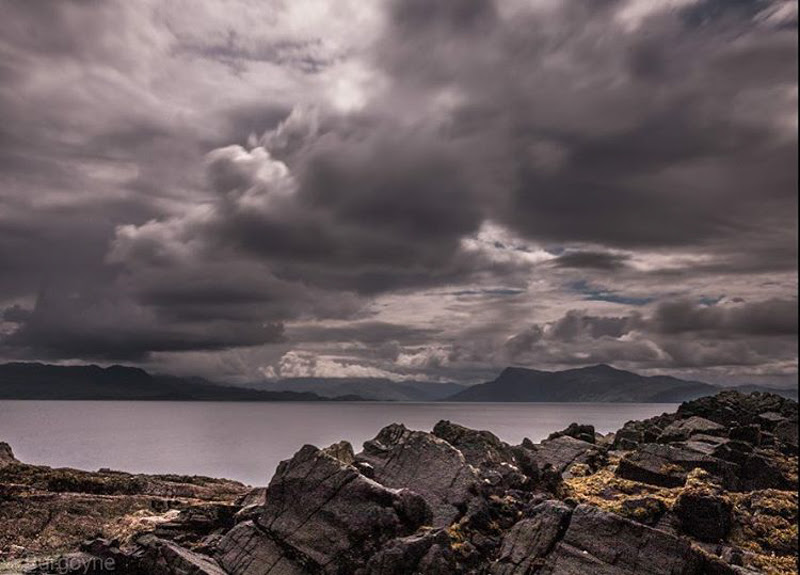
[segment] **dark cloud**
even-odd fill
[[[583,364],[597,362],[623,363],[637,368],[660,367],[681,368],[747,366],[762,365],[770,358],[792,363],[796,356],[797,336],[797,299],[754,302],[729,302],[722,299],[710,305],[688,300],[677,300],[660,303],[649,316],[638,313],[622,316],[596,316],[581,310],[571,310],[555,321],[530,327],[506,341],[505,348],[511,359],[551,364]]]
[[[638,367],[737,366],[788,373],[795,369],[797,238],[797,9],[792,2],[697,0],[678,7],[629,1],[527,3],[486,0],[393,0],[381,5],[354,3],[352,15],[293,2],[223,7],[214,2],[166,5],[68,0],[50,3],[10,1],[0,22],[0,285],[0,350],[4,356],[149,359],[293,345],[303,367],[347,365],[357,373],[359,360],[381,373],[397,368],[444,377],[484,373],[508,361],[563,364],[624,361]],[[316,360],[307,349],[350,356]]]
[[[718,305],[706,306],[685,299],[663,303],[656,308],[652,321],[656,331],[667,334],[701,332],[711,332],[720,335],[777,336],[796,336],[798,332],[798,300],[782,300],[776,299],[760,302],[749,302],[736,305]]]
[[[572,251],[563,254],[554,260],[553,264],[559,267],[582,269],[585,268],[592,269],[613,271],[625,267],[626,262],[631,258],[624,254],[619,254],[607,252],[589,251]]]

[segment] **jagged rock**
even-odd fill
[[[534,572],[535,568],[542,565],[546,556],[553,548],[557,542],[563,535],[569,521],[571,509],[563,503],[556,501],[547,501],[536,506],[531,512],[531,516],[518,522],[503,538],[498,559],[491,569],[491,575],[525,575]]]
[[[790,476],[788,472],[769,452],[758,450],[748,456],[741,468],[740,481],[740,489],[747,491],[766,489],[797,490],[797,479]]]
[[[573,512],[566,533],[547,559],[547,564],[539,573],[550,575],[584,575],[588,573],[595,575],[708,575],[715,573],[728,575],[734,572],[719,562],[714,561],[695,549],[685,540],[587,505],[580,505]]]
[[[648,444],[624,457],[617,467],[616,474],[621,478],[664,487],[676,487],[684,485],[688,472],[696,468],[703,469],[722,480],[723,484],[729,489],[736,485],[738,467],[734,464],[694,450],[670,445],[654,444]]]
[[[756,418],[757,423],[763,428],[768,431],[772,431],[780,424],[786,421],[786,417],[780,413],[772,411],[758,414]]]
[[[559,473],[565,473],[573,464],[585,464],[594,469],[604,461],[604,453],[602,449],[593,444],[566,435],[549,440],[545,440],[534,446],[535,457],[541,469],[549,464]]]
[[[450,547],[451,539],[445,530],[435,530],[389,541],[381,550],[371,558],[367,564],[364,575],[407,575],[411,573],[418,573],[426,575],[450,575],[455,573],[455,561]]]
[[[4,442],[0,442],[0,467],[15,463],[18,463],[18,461],[14,456],[12,449],[9,444]]]
[[[619,430],[615,434],[612,449],[619,450],[633,450],[641,444],[652,443],[656,442],[664,429],[679,418],[676,414],[665,414],[663,415],[640,421],[629,421]]]
[[[393,424],[383,429],[376,438],[365,443],[363,452],[357,455],[357,461],[369,463],[373,468],[375,480],[386,487],[411,489],[425,498],[433,513],[432,526],[443,527],[453,522],[466,508],[468,501],[473,495],[479,478],[475,470],[467,462],[463,454],[449,443],[429,433],[408,430],[403,425]]]
[[[443,419],[434,426],[433,435],[446,441],[459,450],[469,464],[478,467],[484,464],[516,463],[509,445],[503,442],[491,432],[470,429]]]
[[[141,538],[138,542],[142,550],[142,555],[137,564],[138,572],[150,575],[227,575],[217,563],[211,559],[188,550],[174,543],[150,536]]]
[[[204,504],[190,507],[181,511],[177,517],[172,521],[161,523],[157,526],[154,533],[159,537],[177,542],[184,545],[188,542],[196,542],[215,531],[219,532],[230,529],[235,522],[234,516],[240,509],[234,505],[220,504]]]
[[[774,426],[773,433],[778,440],[791,451],[797,451],[798,447],[798,420],[785,419]]]
[[[725,539],[732,526],[733,516],[733,507],[731,502],[719,495],[693,490],[686,490],[678,497],[672,510],[678,518],[681,531],[702,541],[709,542],[716,542]]]
[[[388,540],[412,533],[431,518],[430,510],[421,497],[407,490],[389,489],[363,476],[354,468],[312,446],[305,446],[290,460],[282,462],[268,488],[268,495],[263,513],[253,523],[243,522],[220,542],[220,561],[232,575],[252,574],[253,552],[247,549],[255,549],[259,563],[285,563],[282,567],[288,573],[303,568],[314,572],[334,574],[352,573]]]
[[[699,434],[714,436],[720,436],[727,435],[726,428],[719,424],[699,416],[692,416],[686,419],[676,421],[672,423],[665,428],[657,439],[657,443],[670,443],[688,440],[691,436]]]
[[[539,478],[538,468],[534,456],[522,447],[513,447],[502,441],[490,432],[473,430],[444,420],[437,423],[433,431],[434,435],[446,441],[461,452],[468,463],[478,470],[482,479],[491,486],[506,489],[530,490]]]
[[[217,546],[216,558],[226,573],[234,575],[307,575],[312,574],[295,560],[301,558],[293,553],[290,547],[282,547],[269,535],[252,521],[245,521],[234,527]]]
[[[252,490],[239,499],[236,503],[239,509],[234,516],[234,521],[239,522],[254,519],[261,514],[266,503],[267,492],[267,488],[261,487]]]
[[[571,423],[568,427],[561,431],[552,433],[548,436],[548,440],[556,439],[560,437],[567,436],[590,443],[596,443],[595,427],[591,425],[587,425],[575,423]]]
[[[743,441],[757,447],[761,445],[762,434],[760,425],[756,424],[749,424],[751,425],[736,426],[731,429],[728,436],[733,440]]]
[[[745,394],[735,391],[724,391],[715,395],[701,398],[681,405],[678,409],[677,415],[680,419],[693,415],[697,415],[729,427],[759,423],[763,426],[771,421],[776,423],[783,419],[797,419],[798,407],[797,402],[774,394],[757,392],[749,394]]]
[[[351,444],[347,441],[341,441],[321,450],[326,454],[331,456],[345,464],[352,464],[355,460],[354,452]]]

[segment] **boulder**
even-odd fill
[[[428,575],[450,575],[455,573],[455,560],[450,547],[452,541],[445,530],[433,530],[390,541],[376,554],[368,562],[365,571],[365,575],[407,575],[411,573],[418,573]]]
[[[547,501],[534,507],[529,516],[515,524],[513,528],[503,537],[499,557],[491,569],[491,575],[526,575],[533,572],[544,563],[544,559],[552,550],[555,545],[561,538],[568,524],[571,513],[571,509],[563,503],[556,501]]]
[[[685,418],[694,415],[703,417],[728,427],[732,427],[759,423],[765,429],[783,419],[796,419],[798,412],[798,402],[770,393],[758,393],[745,394],[735,391],[724,391],[714,395],[701,398],[681,405],[678,409],[677,414],[678,418]]]
[[[790,462],[778,460],[779,454],[764,450],[757,450],[748,456],[741,468],[740,485],[742,490],[749,491],[766,489],[797,490],[796,459],[794,465]],[[795,474],[790,473],[793,467]]]
[[[432,523],[433,527],[446,527],[465,511],[469,500],[473,496],[479,480],[476,470],[469,465],[462,453],[448,442],[430,433],[408,430],[403,425],[393,424],[383,429],[376,438],[365,443],[363,452],[355,456],[358,462],[367,463],[372,466],[375,481],[387,487],[411,489],[423,497],[433,512]]]
[[[669,488],[681,486],[685,484],[688,473],[693,469],[699,468],[707,471],[721,480],[726,487],[730,488],[736,485],[738,466],[734,464],[695,450],[671,445],[655,444],[648,444],[622,458],[617,467],[616,474],[621,478]]]
[[[590,443],[596,443],[596,435],[594,426],[575,423],[571,423],[568,427],[561,431],[555,432],[548,436],[548,440],[556,439],[560,437],[567,436]]]
[[[353,463],[355,460],[354,452],[351,444],[347,441],[341,441],[321,450],[326,454],[337,459],[343,463],[348,465]]]
[[[714,543],[725,539],[730,531],[733,521],[733,505],[729,500],[717,494],[688,489],[678,497],[672,509],[679,521],[680,530],[684,533],[705,542]]]
[[[781,442],[782,446],[788,448],[788,450],[796,452],[798,448],[798,421],[796,420],[785,419],[774,426],[773,433],[777,439]]]
[[[219,543],[219,561],[231,575],[256,575],[254,565],[281,564],[281,573],[294,574],[309,570],[313,573],[337,574],[354,572],[388,540],[414,533],[421,525],[430,523],[432,513],[423,498],[407,490],[387,488],[365,477],[354,468],[312,446],[305,446],[290,460],[282,462],[268,488],[268,495],[263,511],[254,522],[242,522]]]
[[[163,540],[149,535],[137,541],[141,549],[141,556],[137,562],[137,572],[153,575],[227,575],[216,561],[188,550],[172,542]]]
[[[515,464],[515,459],[509,445],[502,441],[492,433],[488,431],[473,430],[443,419],[434,426],[433,435],[444,440],[461,452],[468,463],[476,467],[486,464],[493,465],[504,463]]]
[[[312,571],[307,570],[299,561],[303,558],[293,553],[291,548],[279,545],[271,536],[252,521],[246,521],[239,524],[230,531],[218,545],[216,559],[227,574],[236,575],[311,575]]]
[[[691,417],[673,422],[664,429],[657,439],[657,443],[670,443],[688,440],[692,435],[702,434],[712,436],[722,436],[727,435],[727,431],[724,426],[702,417],[696,416]]]
[[[584,575],[588,573],[595,575],[708,575],[712,573],[731,575],[735,572],[721,563],[713,560],[694,548],[688,541],[587,505],[579,505],[573,512],[566,533],[547,559],[546,566],[536,573],[551,575]]]
[[[4,442],[0,442],[0,468],[10,464],[18,463],[18,461],[14,456],[13,452],[9,444]]]
[[[540,468],[549,465],[559,473],[565,474],[573,464],[584,464],[595,470],[604,460],[604,450],[593,444],[570,436],[564,435],[554,439],[546,440],[533,446],[535,458]]]
[[[735,426],[730,430],[729,437],[733,440],[743,441],[756,447],[760,446],[761,442],[762,434],[760,425],[756,424],[748,424],[750,425]]]

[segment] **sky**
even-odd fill
[[[304,376],[483,381],[510,364],[548,370],[604,363],[649,374],[666,373],[718,382],[797,383],[798,2],[773,0],[157,0],[5,0],[0,21],[0,361],[130,364],[161,372],[198,375],[229,382]]]

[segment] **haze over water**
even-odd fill
[[[349,440],[357,451],[385,425],[398,421],[410,428],[430,431],[438,420],[445,419],[476,429],[488,429],[509,443],[518,443],[525,437],[538,441],[574,422],[593,424],[600,433],[615,431],[630,419],[643,419],[676,409],[676,404],[571,403],[567,404],[391,403],[238,403],[197,402],[0,401],[0,440],[10,443],[19,459],[27,463],[92,470],[106,468],[145,473],[171,473],[230,478],[254,485],[266,485],[279,462],[290,457],[306,443],[323,447],[343,439]]]

